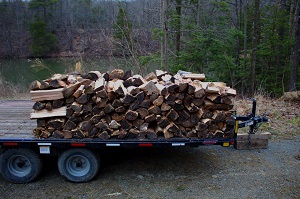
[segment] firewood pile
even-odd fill
[[[85,75],[75,72],[67,74],[57,74],[49,79],[40,82],[35,80],[30,86],[32,99],[35,103],[31,115],[31,119],[37,119],[37,126],[34,130],[35,136],[39,138],[99,138],[104,140],[109,139],[145,139],[193,138],[205,139],[210,138],[232,138],[234,133],[234,120],[230,111],[233,106],[233,99],[237,92],[221,82],[204,82],[205,75],[180,71],[175,75],[159,70],[144,77],[134,74],[130,71],[116,69],[109,73],[101,73],[97,71],[91,71]]]

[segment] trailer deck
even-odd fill
[[[30,120],[30,115],[33,104],[33,102],[28,100],[16,100],[12,101],[0,101],[0,139],[13,138],[32,138],[34,137],[32,131],[35,127],[36,125],[36,121],[34,120]]]

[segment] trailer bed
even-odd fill
[[[36,120],[30,120],[30,115],[33,104],[33,102],[28,100],[16,100],[12,101],[0,101],[0,139],[11,138],[34,138],[33,134],[33,130],[36,126]]]

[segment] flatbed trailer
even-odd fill
[[[267,121],[266,117],[255,117],[255,111],[256,103],[254,100],[252,113],[247,116],[239,117],[235,116],[236,120],[235,134],[233,138],[197,139],[199,138],[172,138],[168,139],[160,138],[153,140],[147,139],[143,140],[131,139],[116,139],[102,140],[98,138],[73,139],[53,139],[55,138],[40,139],[34,137],[33,130],[36,126],[36,120],[30,120],[30,115],[33,104],[33,102],[25,100],[19,100],[15,101],[0,101],[0,171],[4,178],[15,183],[26,183],[35,179],[41,173],[42,165],[41,156],[48,156],[46,155],[58,156],[58,167],[61,174],[69,180],[73,182],[86,182],[91,180],[98,173],[99,167],[99,158],[96,152],[106,147],[126,147],[130,148],[139,147],[171,147],[184,146],[197,147],[201,145],[219,145],[227,147],[236,144],[237,130],[240,127],[250,126],[250,131],[256,125],[261,122]]]

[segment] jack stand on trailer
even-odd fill
[[[256,99],[252,99],[253,103],[252,108],[252,113],[245,116],[238,116],[234,115],[235,121],[236,119],[235,129],[236,141],[234,147],[237,149],[264,149],[268,147],[268,140],[271,139],[271,134],[268,132],[257,134],[256,133],[260,125],[260,123],[270,121],[266,117],[267,113],[266,113],[262,116],[256,116]],[[249,130],[248,133],[239,133],[238,135],[238,129],[241,128],[246,127],[249,126]]]

